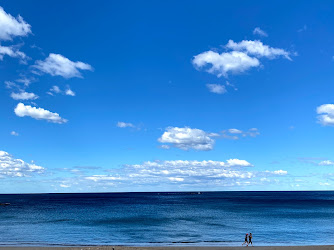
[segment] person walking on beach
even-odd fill
[[[243,244],[242,245],[246,244],[248,247],[248,234],[245,235],[245,240]]]
[[[252,242],[252,233],[250,233],[248,239],[248,244],[251,244],[253,247]]]

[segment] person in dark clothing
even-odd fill
[[[245,235],[245,240],[243,244],[242,245],[246,244],[248,247],[248,234]]]
[[[248,244],[251,244],[253,247],[252,242],[252,233],[250,233],[248,239]]]

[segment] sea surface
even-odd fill
[[[334,244],[334,192],[326,191],[322,192],[237,192],[149,193],[100,193],[78,194],[32,194],[0,195],[0,203],[9,202],[10,206],[0,206],[0,245],[27,246],[66,245],[134,245],[157,246],[161,245],[208,246],[237,246],[242,244],[246,233],[252,233],[254,245],[329,245]]]

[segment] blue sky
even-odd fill
[[[333,5],[332,1],[310,2],[233,1],[233,3],[220,1],[98,1],[18,1],[0,1],[0,147],[0,193],[45,192],[86,192],[220,190],[328,190],[334,187],[334,158],[332,145],[334,136],[334,70],[334,34]]]

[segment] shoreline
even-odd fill
[[[206,250],[239,250],[244,249],[249,247],[245,246],[151,246],[153,247],[147,246],[119,246],[115,245],[115,246],[58,246],[33,247],[27,246],[0,246],[0,249],[17,250],[78,250],[162,250],[166,249],[173,250]],[[255,249],[266,250],[264,249],[273,250],[334,250],[334,245],[308,245],[304,246],[248,246],[252,249],[257,250]]]

